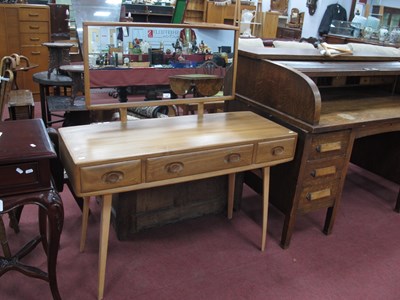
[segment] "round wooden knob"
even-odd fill
[[[228,155],[227,154],[226,160],[227,162],[232,163],[239,162],[241,159],[241,155],[238,153],[233,153]]]
[[[124,174],[122,172],[118,171],[112,171],[107,173],[102,176],[102,181],[106,183],[116,183],[122,180],[124,176],[123,176]]]
[[[170,173],[176,174],[182,172],[184,168],[184,164],[181,162],[174,162],[167,165],[166,166],[166,170],[169,174]]]
[[[280,146],[276,146],[278,147],[274,147],[272,150],[273,155],[274,155],[278,156],[283,154],[284,152],[284,147]]]

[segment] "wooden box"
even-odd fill
[[[117,234],[118,240],[129,240],[133,239],[136,233],[149,228],[156,227],[182,220],[193,218],[208,214],[215,214],[220,213],[226,210],[227,200],[227,176],[221,176],[212,178],[171,185],[160,187],[124,193],[116,194],[113,199],[112,222]]]

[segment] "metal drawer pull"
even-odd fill
[[[328,166],[330,167],[321,168],[312,170],[311,172],[311,176],[314,177],[320,177],[330,175],[332,175],[336,173],[336,167],[334,166]]]
[[[233,153],[228,155],[227,154],[225,161],[229,163],[233,163],[238,162],[241,160],[241,155],[238,153]]]
[[[310,193],[307,193],[306,198],[307,200],[312,201],[317,200],[322,198],[331,196],[331,189],[329,188],[327,189],[326,189]]]
[[[37,13],[29,13],[28,15],[32,17],[36,17],[40,15]]]
[[[165,166],[165,168],[168,173],[171,173],[176,174],[182,172],[184,168],[184,164],[181,162],[173,162],[169,164]]]
[[[39,51],[32,51],[31,54],[34,55],[39,55],[42,53]]]
[[[38,29],[41,27],[39,26],[32,26],[32,25],[28,27],[31,29]]]
[[[106,173],[102,176],[102,180],[103,182],[113,184],[118,182],[122,180],[124,176],[123,172],[119,171],[112,171],[107,173]]]
[[[276,146],[278,147],[274,147],[272,150],[272,154],[275,156],[278,156],[284,154],[284,147],[282,146]]]
[[[30,40],[33,41],[39,41],[40,39],[41,38],[37,38],[31,37]]]
[[[340,142],[335,142],[318,145],[316,148],[316,151],[321,153],[326,152],[332,151],[341,150],[341,142],[339,141]]]

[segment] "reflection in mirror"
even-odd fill
[[[76,30],[77,32],[80,49],[83,49],[83,22],[87,21],[106,22],[118,22],[119,20],[121,8],[121,0],[84,0],[86,1],[78,0],[71,0],[71,17],[75,22]]]
[[[167,101],[175,99],[193,100],[199,102],[199,98],[206,102],[203,98],[226,100],[232,99],[233,77],[230,73],[234,71],[232,67],[235,55],[237,28],[232,26],[220,25],[211,27],[203,25],[132,23],[100,23],[90,22],[84,24],[85,46],[85,93],[88,107],[94,107],[104,105],[119,107],[144,106],[143,102],[147,100],[158,100]]]

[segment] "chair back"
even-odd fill
[[[202,72],[203,74],[214,75],[216,71],[219,67],[214,61],[210,60],[206,61],[197,68],[203,69],[202,70]]]
[[[0,76],[0,121],[4,120],[3,119],[3,113],[5,104],[8,103],[9,96],[11,89],[13,85],[14,74],[13,73],[10,69],[6,69],[3,71],[1,71]]]

